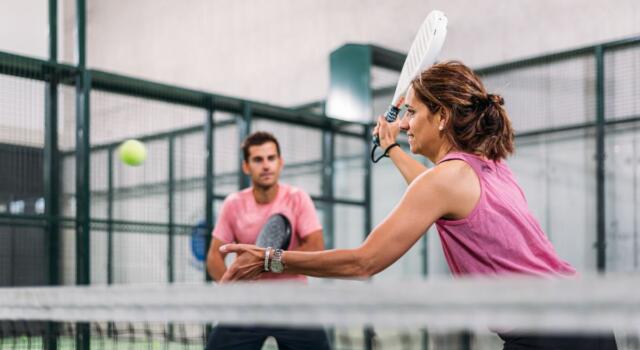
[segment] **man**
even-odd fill
[[[323,233],[314,206],[308,194],[295,187],[279,183],[279,177],[283,166],[283,162],[278,141],[272,134],[264,132],[255,132],[247,137],[242,144],[243,158],[242,171],[251,178],[251,187],[229,195],[224,202],[216,225],[212,234],[213,238],[207,257],[207,267],[209,275],[216,281],[220,280],[226,271],[225,256],[219,249],[222,245],[233,242],[255,244],[262,230],[273,221],[274,217],[284,218],[291,230],[291,236],[287,247],[273,247],[292,250],[307,251],[324,250]],[[279,349],[329,349],[327,334],[322,329],[290,329],[275,327],[253,327],[219,326],[212,331],[207,344],[207,350],[228,349],[260,349],[268,336],[273,336],[278,343]],[[306,277],[299,275],[265,273],[260,279],[298,280],[306,282]]]

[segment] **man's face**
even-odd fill
[[[282,160],[278,154],[276,145],[272,142],[266,142],[266,143],[249,147],[249,155],[248,160],[245,160],[242,167],[245,174],[250,176],[254,187],[269,188],[277,184],[283,164]]]

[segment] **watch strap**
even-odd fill
[[[272,247],[268,247],[265,249],[264,266],[264,271],[267,272],[269,271],[270,253],[273,248]]]

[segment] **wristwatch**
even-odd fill
[[[283,250],[281,249],[277,249],[273,252],[273,256],[271,259],[270,267],[270,271],[274,273],[283,273],[284,267],[284,265],[282,261]]]
[[[269,271],[269,261],[270,253],[273,248],[272,247],[268,247],[265,249],[264,266],[264,271],[267,272]]]

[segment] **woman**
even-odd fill
[[[223,277],[223,281],[254,279],[273,264],[278,270],[281,265],[285,272],[320,277],[369,277],[385,269],[407,252],[432,224],[436,224],[448,265],[454,275],[505,275],[509,274],[570,276],[575,274],[574,268],[559,258],[537,221],[529,211],[524,195],[504,159],[514,151],[514,134],[501,97],[487,92],[477,75],[462,63],[453,61],[433,65],[413,81],[406,97],[407,112],[400,122],[389,124],[381,116],[374,131],[380,138],[380,142],[409,185],[400,202],[385,220],[375,228],[360,247],[353,249],[340,249],[318,252],[278,252],[249,245],[232,244],[221,247],[222,251],[239,253],[238,257]],[[504,349],[615,349],[615,340],[611,337],[536,336],[512,333],[499,335],[505,340]],[[395,142],[400,128],[407,133],[411,152],[425,156],[436,165],[429,170],[400,149]]]

